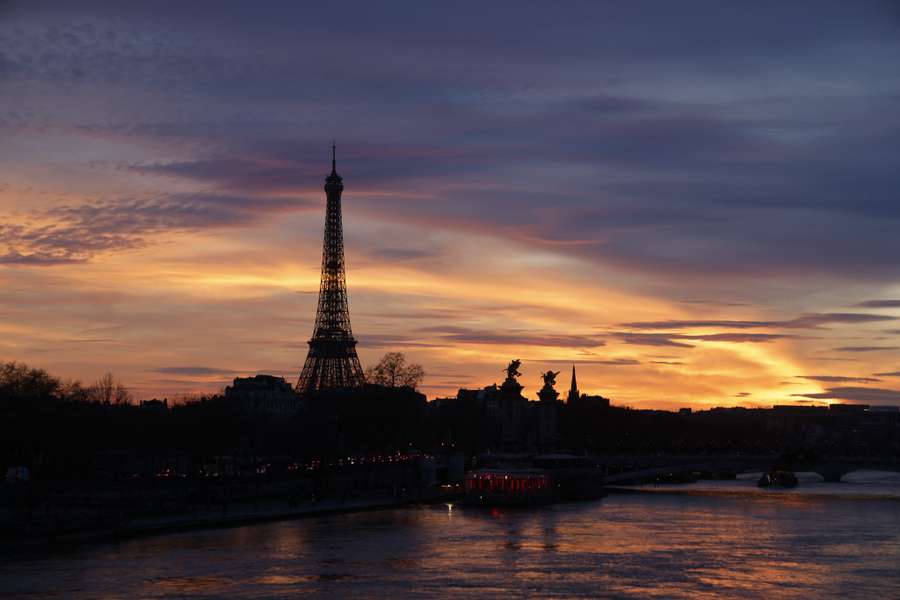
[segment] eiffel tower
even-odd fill
[[[309,342],[309,350],[296,387],[297,394],[306,395],[322,390],[354,388],[364,385],[365,380],[356,350],[356,342],[351,330],[346,287],[341,208],[342,178],[336,171],[335,145],[333,145],[332,170],[326,179],[324,188],[327,200],[319,297],[313,335]]]

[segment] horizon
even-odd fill
[[[890,3],[741,6],[698,3],[693,11],[666,6],[575,3],[556,13],[523,4],[461,4],[452,9],[400,4],[376,12],[363,3],[332,8],[276,3],[265,13],[241,3],[164,3],[154,8],[93,1],[75,7],[43,2],[9,2],[0,7],[0,321],[0,360],[20,362],[89,384],[111,371],[141,399],[215,393],[240,375],[273,374],[296,384],[313,330],[332,139],[337,143],[337,169],[344,181],[343,218],[351,322],[364,368],[394,350],[426,369],[422,390],[430,400],[498,383],[509,359],[521,359],[526,396],[536,396],[543,369],[563,371],[556,389],[568,389],[567,370],[575,364],[580,390],[635,408],[765,407],[790,403],[900,405],[900,203],[900,119],[894,106],[900,90],[900,13]]]

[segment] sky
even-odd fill
[[[141,398],[193,395],[218,391],[236,377],[268,372],[296,381],[312,330],[318,285],[330,144],[335,139],[344,184],[343,209],[351,318],[363,366],[394,350],[425,366],[424,392],[431,398],[501,382],[509,359],[522,359],[524,394],[535,397],[543,370],[559,371],[563,395],[575,364],[581,391],[609,396],[614,404],[651,408],[851,402],[900,404],[900,3],[875,1],[707,2],[239,2],[235,1],[61,2],[0,0],[0,360],[18,360],[88,384],[110,370]]]

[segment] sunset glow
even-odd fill
[[[329,8],[282,25],[245,19],[239,9],[198,24],[145,8],[91,9],[90,1],[75,14],[65,7],[0,12],[0,356],[89,382],[111,370],[141,399],[217,392],[238,375],[269,372],[295,382],[311,336],[319,281],[325,196],[322,190],[334,137],[344,182],[343,213],[351,316],[363,367],[394,349],[426,368],[423,390],[430,399],[500,382],[508,360],[521,357],[525,394],[534,398],[542,369],[560,370],[564,389],[574,363],[582,389],[634,407],[767,406],[794,402],[900,404],[900,238],[897,234],[899,39],[876,9],[854,13],[839,31],[812,25],[801,37],[784,17],[769,21],[711,12],[694,23],[672,6],[642,20],[647,35],[615,41],[623,6],[609,5],[603,19],[559,14],[548,19],[522,9],[516,37],[490,27],[502,11],[487,7],[462,39],[453,28],[419,23],[406,11],[381,16],[383,27],[414,32],[415,52],[398,36],[349,35],[342,51],[323,58],[308,51],[328,36]],[[718,20],[745,18],[748,32],[765,31],[780,52],[743,53],[743,39],[724,40],[710,33]],[[872,86],[862,87],[850,58],[860,53]],[[367,30],[364,16],[341,15],[345,28]],[[683,25],[684,36],[654,36],[674,20]],[[552,34],[556,18],[575,29],[566,40]],[[694,75],[676,81],[666,77],[672,63]]]

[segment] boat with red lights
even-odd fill
[[[554,501],[552,479],[548,473],[539,469],[515,468],[493,468],[473,471],[465,475],[465,503],[470,504],[490,506],[502,505],[506,506],[544,504]]]
[[[531,456],[530,464],[496,465],[471,471],[466,474],[464,503],[472,505],[493,506],[529,506],[569,500],[586,500],[600,498],[606,495],[602,482],[602,471],[581,457],[562,454]]]

